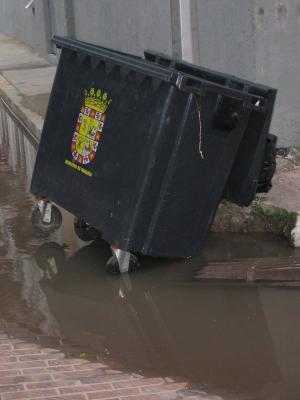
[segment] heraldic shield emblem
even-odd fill
[[[66,160],[66,164],[92,177],[92,173],[79,166],[83,165],[86,166],[94,160],[101,138],[106,118],[106,113],[108,108],[112,101],[107,93],[102,91],[99,89],[92,88],[89,90],[84,90],[85,96],[84,104],[81,106],[71,144],[71,150],[73,162]]]

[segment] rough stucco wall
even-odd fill
[[[34,14],[32,8],[25,10],[25,6],[28,2],[28,0],[0,0],[0,30],[7,34],[20,40],[28,44],[43,55],[47,53],[46,39],[47,33],[45,30],[45,24],[44,3],[37,1],[34,8]]]
[[[32,13],[24,13],[25,3],[26,5],[26,0],[20,0],[22,1],[14,0],[7,1],[5,0],[0,0],[0,24],[1,30],[13,37],[20,39],[23,38],[23,41],[27,43],[33,43],[34,39],[33,34],[33,30],[27,28],[32,26],[34,22],[34,17]]]
[[[65,0],[50,0],[50,4],[52,16],[52,24],[51,22],[53,33],[54,33],[61,36],[68,35],[67,15],[70,11],[66,9],[66,4]]]
[[[255,55],[254,53],[255,39],[253,23],[253,0],[197,0],[198,18],[199,45],[200,53],[200,61],[201,65],[220,71],[238,75],[242,78],[255,79]]]
[[[278,1],[270,0],[255,0],[255,23],[256,29],[255,33],[256,75],[256,80],[273,86],[278,88],[278,94],[275,111],[273,116],[272,131],[279,136],[279,146],[285,146],[300,145],[300,0],[282,0]]]
[[[300,146],[300,4],[299,0],[208,0],[197,0],[200,56],[200,63],[210,68],[234,74],[247,79],[272,86],[278,89],[278,95],[272,123],[271,131],[279,137],[278,146]]]
[[[170,9],[170,0],[111,0],[107,1],[91,0],[74,0],[75,33],[78,39],[91,42],[138,55],[142,55],[145,49],[149,48],[170,54],[172,53],[172,37]]]

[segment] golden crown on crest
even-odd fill
[[[106,92],[100,90],[100,89],[96,90],[95,88],[91,88],[90,90],[86,90],[84,91],[85,97],[85,106],[93,109],[102,113],[104,113],[105,112],[112,101]]]

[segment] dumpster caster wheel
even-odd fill
[[[57,207],[53,205],[48,201],[40,200],[35,206],[32,212],[31,220],[33,228],[38,232],[43,234],[48,235],[58,230],[61,225],[62,221],[62,216],[60,211]]]
[[[35,259],[39,268],[43,271],[44,274],[43,279],[47,280],[51,280],[55,278],[59,274],[60,270],[64,264],[66,259],[66,255],[63,246],[60,245],[54,242],[48,242],[39,247],[35,255]]]
[[[128,252],[117,249],[113,249],[114,255],[107,261],[106,266],[106,271],[108,274],[115,275],[128,272],[129,273],[134,272],[138,270],[140,266],[139,262],[136,256]]]
[[[272,179],[276,169],[276,149],[277,137],[269,133],[267,139],[265,150],[263,163],[258,180],[257,193],[267,193],[272,187]]]
[[[74,230],[79,239],[83,241],[91,241],[96,239],[100,237],[100,235],[98,231],[93,227],[83,220],[76,218],[74,220]]]

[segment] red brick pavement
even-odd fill
[[[27,400],[31,399],[40,400],[44,399],[51,400],[95,400],[99,399],[122,400],[163,400],[188,398],[199,399],[204,397],[184,396],[185,384],[173,382],[169,379],[157,378],[146,378],[133,374],[127,374],[111,370],[105,364],[90,362],[86,360],[65,358],[64,354],[58,350],[44,347],[38,344],[30,343],[25,340],[14,339],[0,331],[0,400]]]

